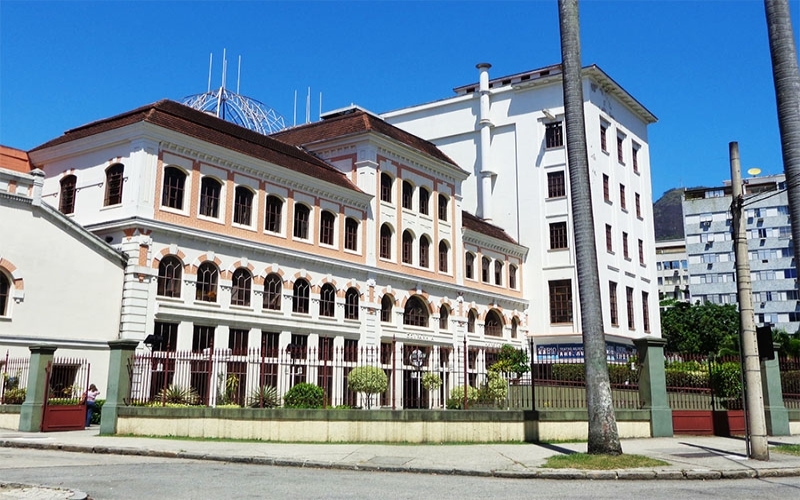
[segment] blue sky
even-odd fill
[[[356,103],[377,113],[451,96],[454,87],[477,81],[476,62],[491,62],[493,78],[553,64],[561,60],[556,1],[332,2],[208,2],[52,2],[1,0],[0,5],[0,144],[28,150],[74,127],[165,98],[177,100],[207,89],[209,53],[215,54],[212,87],[220,86],[222,50],[228,49],[228,87],[235,90],[237,57],[242,56],[241,93],[266,103],[292,123],[294,92],[299,93],[298,123],[305,119],[304,95],[311,86],[313,120],[319,113],[319,92],[323,93],[323,112]],[[783,172],[763,1],[758,0],[716,1],[623,1],[583,0],[581,6],[583,64],[597,64],[660,119],[649,128],[654,198],[670,188],[716,185],[729,178],[728,142],[739,141],[743,170],[756,167],[767,173]],[[796,35],[800,26],[800,0],[789,0]]]

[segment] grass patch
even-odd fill
[[[793,444],[791,445],[779,445],[774,447],[773,450],[777,452],[782,453],[790,454],[800,456],[800,445]]]
[[[604,455],[592,455],[585,453],[576,453],[572,454],[551,456],[542,467],[547,468],[564,468],[594,470],[604,470],[627,469],[646,467],[669,466],[667,462],[662,461],[639,455],[628,454],[624,454],[616,456]]]

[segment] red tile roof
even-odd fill
[[[106,119],[96,121],[67,131],[62,136],[34,148],[32,152],[80,139],[143,121],[257,158],[330,183],[342,187],[361,192],[342,172],[308,152],[297,147],[228,122],[207,113],[196,110],[171,100],[162,100]]]
[[[32,168],[28,155],[25,151],[0,145],[0,168],[26,173],[30,172]]]
[[[462,224],[464,228],[492,237],[499,240],[514,244],[518,244],[515,240],[508,235],[504,230],[485,221],[465,211],[462,211]]]
[[[374,132],[385,136],[411,147],[461,170],[459,166],[439,149],[436,145],[386,122],[377,116],[360,109],[355,108],[336,115],[330,116],[321,121],[299,126],[275,133],[271,136],[288,143],[303,146],[320,141],[369,132]]]

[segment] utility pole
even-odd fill
[[[745,384],[747,426],[751,445],[748,450],[749,458],[765,461],[769,461],[769,452],[767,438],[759,358],[752,300],[752,291],[746,230],[746,225],[743,221],[743,187],[738,146],[738,142],[731,142],[729,146],[731,173],[732,203],[731,207],[734,238],[735,263],[740,319],[740,343],[744,357],[741,361]]]

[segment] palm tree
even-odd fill
[[[607,365],[593,216],[583,107],[584,103],[582,87],[580,33],[578,0],[559,0],[559,13],[561,37],[563,85],[569,174],[570,182],[581,320],[585,362],[588,414],[589,420],[588,453],[617,455],[622,453],[614,411]]]
[[[800,73],[798,69],[798,59],[791,20],[788,0],[765,0],[765,6],[776,96],[784,167],[787,183],[788,197],[791,215],[793,241],[800,241]],[[800,259],[795,259],[795,264],[798,275],[800,276]]]

